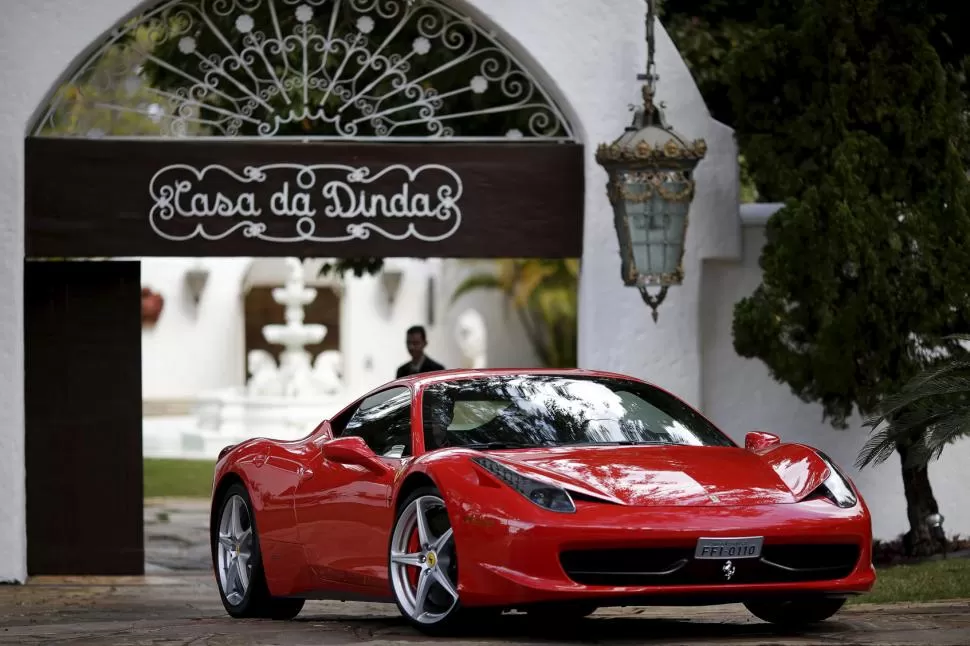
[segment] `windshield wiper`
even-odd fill
[[[474,443],[460,445],[460,448],[465,448],[479,450],[496,450],[509,449],[532,448],[538,448],[546,446],[558,446],[554,443],[547,443],[543,444],[515,442],[495,441],[496,442]]]

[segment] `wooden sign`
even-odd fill
[[[577,257],[581,256],[585,182],[582,145],[558,143],[308,143],[288,141],[136,140],[31,138],[27,139],[26,250],[28,257],[205,256],[389,257]]]

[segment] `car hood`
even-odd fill
[[[817,473],[810,477],[793,480],[768,457],[733,447],[660,446],[609,446],[605,447],[560,447],[537,450],[488,452],[488,456],[512,467],[524,474],[555,482],[572,491],[630,506],[720,506],[794,503],[826,475]],[[818,463],[808,466],[808,471],[818,471]]]

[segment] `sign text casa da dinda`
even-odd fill
[[[149,190],[152,201],[148,222],[155,234],[172,242],[200,239],[214,241],[239,236],[275,243],[311,242],[332,243],[365,240],[373,236],[402,241],[409,239],[431,242],[444,241],[458,232],[462,224],[462,180],[458,173],[443,165],[432,164],[412,167],[398,164],[377,168],[336,164],[279,164],[245,167],[240,172],[220,165],[200,167],[184,164],[169,165],[159,170],[151,179]]]

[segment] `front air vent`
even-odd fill
[[[853,544],[799,544],[777,545],[765,544],[761,559],[740,559],[732,561],[733,571],[729,579],[725,576],[723,560],[695,560],[693,547],[668,547],[604,550],[571,550],[560,553],[560,563],[571,580],[584,585],[615,586],[652,586],[784,583],[835,580],[847,577],[855,568],[861,555],[860,546]]]

